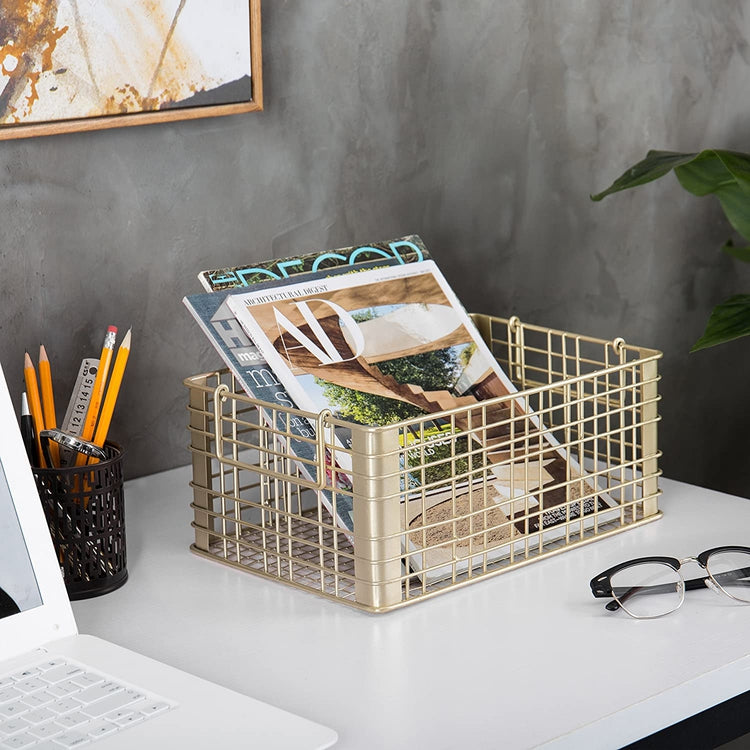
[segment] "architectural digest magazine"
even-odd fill
[[[358,274],[324,278],[231,295],[226,302],[298,407],[315,413],[328,408],[337,417],[361,424],[384,425],[434,414],[413,438],[405,431],[402,439],[404,478],[402,485],[409,552],[423,548],[423,554],[409,554],[410,565],[432,577],[445,575],[445,557],[459,555],[466,564],[493,546],[497,555],[512,541],[514,525],[521,534],[550,529],[572,518],[607,509],[611,501],[595,489],[593,483],[582,478],[576,498],[570,479],[582,477],[580,469],[518,396],[482,406],[484,401],[517,393],[433,261],[419,263],[364,271]],[[428,447],[467,457],[480,442],[486,462],[475,471],[461,470],[457,479],[445,481],[446,461],[424,461],[424,444],[431,436],[435,439]],[[441,526],[436,520],[446,502],[455,510],[458,498],[469,507],[467,533],[462,536],[452,521]],[[485,423],[473,430],[465,413],[476,406],[475,427],[482,412]],[[336,453],[341,470],[349,471],[347,452]],[[483,534],[474,522],[490,527],[493,533]]]

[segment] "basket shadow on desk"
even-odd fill
[[[84,599],[111,592],[124,584],[127,578],[123,477],[123,450],[117,445],[108,441],[103,448],[108,456],[97,463],[79,467],[47,468],[33,468],[34,477],[69,596],[73,600]]]
[[[480,333],[519,392],[385,426],[371,427],[248,397],[228,370],[188,377],[195,543],[190,548],[201,556],[301,588],[369,612],[389,611],[660,518],[658,502],[658,351],[525,324],[517,320],[474,315]],[[559,454],[566,456],[561,472]]]

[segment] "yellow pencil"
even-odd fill
[[[35,431],[35,437],[40,467],[45,468],[46,466],[41,448],[40,433],[44,428],[44,421],[36,374],[30,355],[26,351],[24,363],[24,374],[28,404],[34,425]]]
[[[113,326],[109,326],[106,333],[100,358],[98,370],[95,379],[81,437],[90,442],[93,436],[106,384],[108,374],[113,354],[117,328]],[[87,456],[82,453],[78,453],[74,466],[82,466],[86,464]]]
[[[47,429],[53,429],[57,428],[55,407],[50,364],[44,345],[40,345],[39,362],[39,381],[41,392],[41,403],[45,427]],[[49,447],[52,460],[55,465],[59,467],[59,447],[57,443],[50,441]]]
[[[131,337],[131,329],[128,329],[118,349],[112,373],[93,440],[96,445],[103,447],[106,439],[130,351]],[[97,459],[91,459],[90,462],[95,463]]]

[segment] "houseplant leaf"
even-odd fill
[[[682,187],[696,196],[716,195],[731,226],[746,240],[750,240],[750,155],[738,152],[711,149],[695,153],[684,154],[664,151],[649,151],[646,157],[625,172],[604,191],[591,196],[592,200],[598,201],[616,192],[648,183],[674,171]],[[750,334],[750,295],[736,295],[714,309],[702,337],[693,345],[692,352]],[[723,251],[744,262],[750,262],[750,246],[736,246],[730,238],[723,247]]]
[[[734,152],[714,150],[702,151],[694,160],[675,168],[675,173],[682,186],[687,190],[697,196],[712,194],[716,195],[730,223],[738,233],[750,240],[750,157]]]
[[[673,170],[683,188],[697,196],[716,195],[731,225],[746,239],[750,239],[750,156],[737,152],[711,149],[696,153],[683,154],[665,151],[648,151],[646,158],[629,169],[604,191],[591,196],[592,200],[598,201],[611,194],[656,180]]]
[[[694,159],[698,154],[684,154],[672,152],[650,150],[647,154],[646,158],[631,167],[608,188],[600,193],[590,196],[593,201],[599,201],[608,195],[650,182],[668,173],[673,169]]]
[[[722,248],[726,253],[737,259],[750,264],[750,246],[736,247],[730,238]]]
[[[729,341],[750,334],[750,295],[742,294],[731,297],[723,303],[715,307],[710,317],[703,336],[692,346],[691,351],[696,351]]]

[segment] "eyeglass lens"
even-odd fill
[[[632,565],[613,574],[610,579],[613,597],[627,613],[636,618],[649,618],[658,617],[672,612],[681,605],[684,595],[684,586],[679,572],[669,565],[658,562],[645,562]]]
[[[734,599],[745,602],[750,602],[750,553],[740,551],[726,550],[712,553],[707,562],[707,570],[713,580],[726,594]]]

